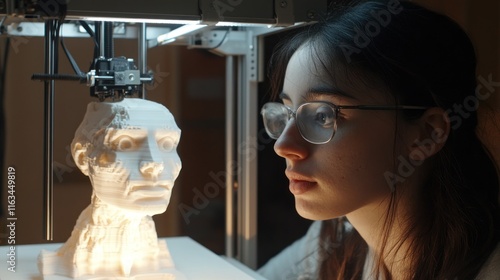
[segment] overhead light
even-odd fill
[[[184,25],[169,32],[165,34],[157,36],[157,40],[158,44],[166,44],[170,43],[174,41],[178,38],[196,31],[203,28],[207,26],[208,25],[201,24],[197,24],[199,25]]]
[[[108,17],[74,17],[68,16],[67,19],[74,19],[90,21],[102,21],[121,22],[144,23],[171,24],[177,24],[196,25],[200,24],[201,20],[183,20],[161,19],[152,19],[130,18]]]
[[[216,26],[227,26],[232,27],[230,26],[251,27],[273,27],[273,26],[269,24],[257,23],[245,23],[229,22],[221,21],[216,23]]]

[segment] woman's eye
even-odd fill
[[[170,151],[177,147],[177,141],[174,139],[170,137],[164,137],[158,141],[158,144],[159,148],[163,151]]]
[[[112,143],[112,148],[113,150],[122,151],[130,151],[135,149],[136,148],[136,144],[135,140],[131,137],[126,135],[122,135],[114,140]]]
[[[334,124],[335,118],[334,113],[331,108],[324,106],[322,107],[317,108],[315,115],[315,122],[319,125],[325,127],[330,127]]]

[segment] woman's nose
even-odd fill
[[[307,142],[303,138],[298,130],[295,122],[295,118],[293,118],[288,121],[282,133],[275,143],[274,148],[275,152],[280,156],[287,159],[304,159],[307,155]]]

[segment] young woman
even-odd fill
[[[476,60],[473,46],[465,33],[450,19],[409,2],[371,0],[347,6],[332,6],[331,12],[324,21],[306,27],[280,47],[273,57],[271,72],[275,91],[282,102],[265,104],[262,111],[267,133],[276,140],[275,153],[286,159],[290,190],[295,197],[296,209],[303,218],[315,220],[306,236],[286,249],[260,269],[262,276],[272,279],[500,279],[500,230],[499,185],[496,168],[490,155],[476,135],[478,102],[488,98],[476,84]]]

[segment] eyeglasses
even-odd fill
[[[428,109],[427,107],[415,106],[394,106],[372,105],[356,105],[352,106],[342,105],[335,105],[331,103],[320,101],[303,103],[294,111],[288,107],[281,103],[271,102],[264,104],[261,113],[263,117],[265,129],[271,139],[278,139],[283,132],[288,122],[292,117],[296,119],[296,125],[302,137],[307,141],[313,144],[324,144],[330,141],[334,136],[336,129],[336,123],[337,117],[341,109],[378,110],[396,110],[400,109],[411,110],[424,110]]]

